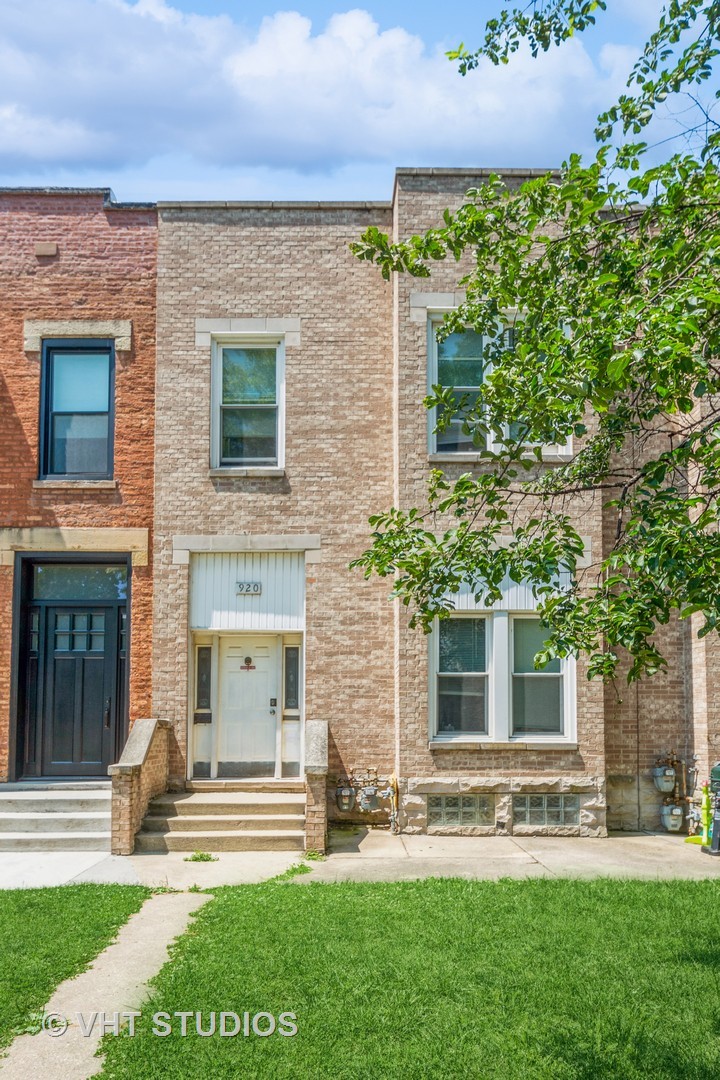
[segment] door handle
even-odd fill
[[[276,710],[273,708],[272,707],[269,711],[270,715],[276,715]]]
[[[104,712],[103,717],[104,726],[106,729],[110,729],[111,699],[112,698],[108,697],[105,702]]]

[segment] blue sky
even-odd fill
[[[443,55],[447,47],[480,40],[485,21],[505,6],[501,0],[480,0],[475,4],[388,0],[344,4],[333,0],[277,4],[250,0],[0,0],[0,185],[111,185],[119,199],[220,198],[388,199],[396,165],[553,166],[573,151],[592,152],[593,118],[620,92],[631,64],[662,8],[661,0],[612,0],[592,31],[535,61],[522,52],[504,69],[486,64],[463,80]]]

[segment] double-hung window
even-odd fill
[[[488,729],[488,677],[487,618],[464,617],[442,620],[439,624],[437,695],[438,734],[445,736],[458,733],[486,734]]]
[[[113,341],[47,341],[43,343],[40,478],[95,479],[111,479],[113,472],[113,430],[114,352]]]
[[[469,328],[451,334],[442,341],[437,341],[437,332],[441,322],[438,316],[432,316],[428,323],[428,388],[439,385],[444,389],[451,389],[456,402],[464,401],[463,412],[475,407],[481,386],[490,369],[484,363],[483,350],[490,339]],[[436,430],[442,414],[442,406],[431,410],[429,421],[429,452],[443,456],[474,454],[488,446],[485,437],[475,441],[471,431],[464,431],[465,421],[462,415],[456,413],[443,430]],[[549,444],[542,447],[543,458],[566,459],[572,456],[572,441],[570,437],[563,445]],[[540,445],[524,439],[526,428],[520,417],[504,426],[505,435],[514,441],[521,441],[528,447]],[[498,328],[498,335],[503,334],[505,347],[512,350],[516,345],[517,329],[513,324]],[[489,448],[498,453],[502,448],[502,444],[491,439]]]
[[[538,618],[515,616],[512,620],[512,735],[562,735],[564,724],[564,686],[561,660],[556,658],[540,669],[535,668],[534,657],[541,650],[549,632]]]
[[[555,659],[537,670],[533,659],[542,649],[549,632],[539,618],[531,613],[512,613],[505,610],[491,610],[486,613],[463,612],[438,621],[431,637],[431,717],[430,738],[440,742],[470,740],[498,742],[569,742],[574,736],[575,710],[575,661]]]
[[[239,342],[216,342],[213,381],[214,389],[214,430],[212,463],[213,467],[270,467],[282,465],[282,397],[283,349],[281,341],[247,341]]]
[[[431,320],[429,324],[430,350],[429,384],[453,389],[456,402],[465,401],[465,409],[475,406],[483,375],[483,337],[471,329],[453,333],[439,343],[436,334],[440,323]],[[442,432],[435,429],[441,417],[441,406],[431,412],[431,451],[441,454],[472,453],[481,448],[474,442],[472,434],[463,430],[465,420],[459,415],[455,415]]]

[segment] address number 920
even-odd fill
[[[241,581],[236,584],[237,594],[243,596],[258,596],[262,594],[262,582],[245,582]]]

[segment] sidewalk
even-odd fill
[[[609,876],[657,879],[680,878],[693,879],[720,878],[720,860],[704,855],[698,846],[685,843],[683,837],[664,833],[616,834],[607,839],[552,837],[456,837],[421,835],[392,836],[387,830],[358,828],[353,830],[336,830],[331,834],[330,853],[325,860],[307,862],[312,871],[296,878],[297,883],[353,881],[386,881],[449,876],[476,879]],[[185,862],[183,853],[141,854],[125,857],[90,852],[0,853],[0,888],[47,886],[83,882],[141,884],[185,890],[196,884],[199,888],[257,883],[278,875],[301,859],[296,853],[254,852],[221,852],[215,862],[199,863]]]
[[[684,843],[684,837],[665,833],[615,834],[605,839],[565,837],[454,837],[427,835],[391,835],[388,831],[359,829],[351,831],[337,830],[331,836],[331,854],[323,862],[311,863],[313,872],[296,879],[297,883],[351,881],[386,881],[451,876],[472,879],[551,877],[618,877],[660,879],[683,878],[689,879],[720,878],[720,858],[713,858],[701,852],[699,845]]]

